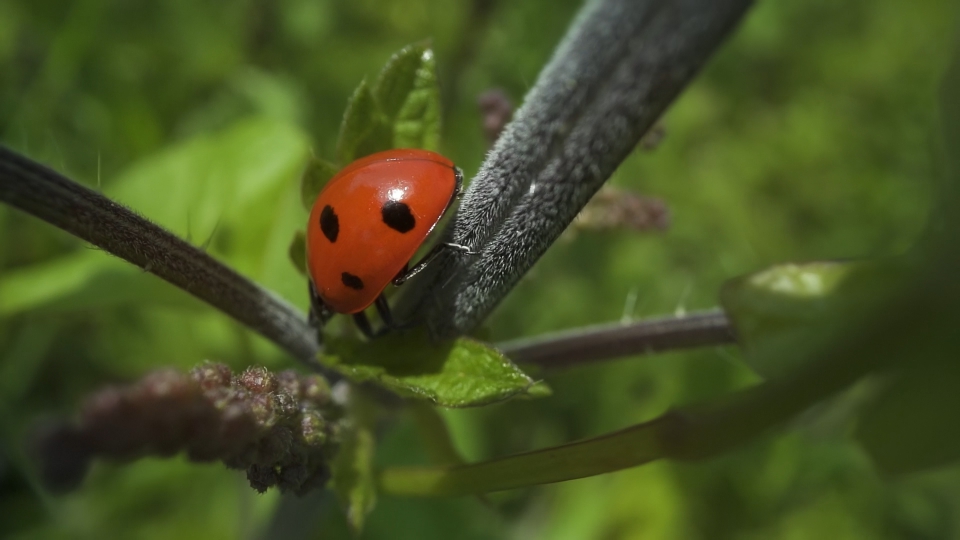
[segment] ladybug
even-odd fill
[[[445,157],[430,151],[415,149],[394,149],[370,155],[353,162],[337,173],[319,194],[311,210],[306,233],[306,251],[311,305],[310,320],[316,326],[321,325],[336,313],[351,314],[360,330],[370,339],[375,335],[364,312],[373,303],[387,329],[396,328],[383,291],[390,284],[398,286],[421,271],[446,248],[470,254],[469,248],[457,244],[439,243],[412,267],[409,262],[461,192],[463,177],[461,170]]]

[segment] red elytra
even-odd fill
[[[459,193],[463,175],[450,160],[434,152],[414,149],[394,149],[367,156],[348,165],[333,177],[319,195],[311,211],[306,234],[307,264],[311,282],[312,308],[322,320],[324,311],[359,315],[375,301],[386,323],[391,324],[384,312],[387,308],[380,295],[391,282],[399,284],[420,270],[432,258],[433,252],[412,268],[407,265]],[[369,323],[357,320],[363,330],[368,333]]]

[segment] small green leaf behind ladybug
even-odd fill
[[[419,148],[435,150],[439,147],[441,121],[440,116],[440,101],[434,54],[426,43],[411,45],[394,54],[380,73],[374,91],[374,96],[393,131],[393,146],[399,148]]]
[[[432,52],[424,42],[407,46],[392,55],[380,72],[374,87],[373,93],[384,115],[389,119],[394,119],[403,107],[411,91],[417,84],[418,72],[423,65],[425,56],[432,58]]]
[[[480,406],[513,398],[535,398],[550,395],[549,387],[531,378],[500,352],[480,342],[467,338],[440,344],[431,342],[423,330],[385,335],[367,343],[341,338],[332,338],[327,343],[327,353],[321,356],[320,361],[355,382],[374,382],[404,397],[424,400],[438,406],[453,408]]]
[[[335,176],[339,169],[336,165],[325,160],[311,156],[301,176],[301,200],[304,207],[309,213],[318,195],[330,180]]]
[[[341,126],[337,147],[337,160],[342,166],[363,156],[393,148],[417,148],[435,150],[439,147],[440,129],[440,103],[434,52],[425,44],[416,44],[405,47],[393,55],[381,71],[373,88],[364,80],[355,91],[348,102]]]
[[[304,276],[307,276],[305,234],[302,230],[297,230],[288,249],[288,253],[291,261],[296,269]]]
[[[336,150],[337,161],[344,166],[360,157],[392,148],[392,129],[380,109],[368,84],[364,79],[349,100],[342,122]]]

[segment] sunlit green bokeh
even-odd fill
[[[443,99],[442,150],[472,177],[487,150],[475,98],[498,86],[519,104],[579,7],[578,1],[337,1],[141,2],[0,0],[0,142],[132,207],[215,255],[303,309],[307,303],[305,282],[286,257],[290,240],[305,219],[297,179],[310,153],[334,161],[343,107],[362,78],[373,78],[390,55],[407,44],[432,39]],[[770,0],[758,3],[742,26],[665,116],[667,136],[655,152],[636,151],[616,173],[611,183],[666,200],[673,220],[667,233],[577,232],[560,240],[489,319],[489,338],[496,341],[583,325],[714,307],[724,280],[786,261],[830,260],[901,253],[915,241],[926,221],[938,165],[938,83],[954,48],[955,8],[949,0],[887,1]],[[107,383],[130,380],[157,366],[187,367],[209,358],[240,367],[255,363],[284,368],[292,361],[270,344],[185,294],[37,220],[0,205],[0,538],[348,538],[347,524],[331,496],[289,502],[250,491],[240,473],[179,460],[147,460],[126,466],[98,465],[76,494],[52,498],[37,487],[23,444],[28,426],[44,414],[71,414],[85,394]],[[955,467],[894,479],[881,476],[861,449],[847,439],[850,425],[839,406],[829,415],[807,414],[789,429],[702,464],[658,463],[625,472],[476,499],[402,499],[383,496],[366,526],[363,538],[785,538],[956,538],[960,529],[960,470]],[[629,359],[547,375],[552,397],[445,413],[461,452],[470,461],[596,435],[652,418],[672,406],[715,397],[759,380],[734,347]],[[425,463],[426,457],[410,419],[401,417],[383,435],[377,457],[382,464]]]

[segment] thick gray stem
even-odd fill
[[[465,194],[458,213],[446,231],[444,240],[471,247],[478,255],[447,255],[407,294],[401,312],[409,319],[427,321],[435,337],[448,338],[471,331],[487,316],[557,238],[710,57],[752,4],[752,0],[595,0],[584,8],[512,121],[504,131]]]

